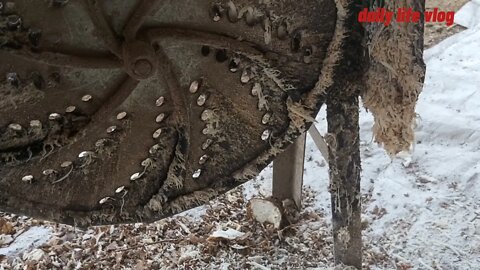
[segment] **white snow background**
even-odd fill
[[[451,270],[480,269],[480,1],[476,0],[464,6],[456,15],[456,20],[470,28],[447,39],[425,52],[424,58],[427,65],[425,84],[417,105],[418,118],[416,132],[416,142],[412,154],[392,160],[379,146],[372,142],[373,117],[363,109],[360,116],[362,163],[362,193],[367,200],[363,217],[371,224],[364,232],[364,241],[395,258],[412,264],[415,269],[440,269]],[[313,141],[309,137],[307,145],[305,184],[319,193],[316,208],[330,211],[330,195],[328,191],[328,169],[317,165],[323,160]],[[263,180],[261,194],[268,194],[271,189],[271,167],[260,174],[268,181]],[[326,128],[325,113],[323,109],[317,118],[318,126],[325,134]],[[372,215],[367,215],[377,208],[386,209],[386,215],[374,221]],[[250,182],[247,186],[247,197],[255,196],[258,192]]]
[[[474,0],[463,7],[456,15],[456,22],[469,28],[463,32],[449,38],[425,52],[427,71],[424,89],[417,106],[418,118],[416,132],[416,142],[413,153],[392,161],[381,148],[372,142],[373,116],[361,110],[362,191],[365,201],[363,218],[370,224],[364,232],[364,241],[370,245],[398,260],[410,263],[414,269],[480,269],[480,42],[480,0]],[[330,212],[330,195],[328,191],[328,172],[326,166],[321,166],[323,159],[310,137],[307,142],[305,185],[318,193],[315,209]],[[7,247],[0,248],[0,255],[15,256],[34,249],[48,240],[52,232],[44,227],[33,227]],[[256,196],[270,194],[272,173],[270,166],[255,180],[245,184],[245,195],[247,199]],[[325,132],[325,111],[318,115],[318,128]],[[375,209],[384,209],[385,213],[382,217],[370,214]],[[200,208],[190,211],[190,215],[199,216]]]

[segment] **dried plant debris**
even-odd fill
[[[390,155],[395,155],[403,151],[409,152],[414,140],[414,123],[416,119],[416,114],[415,110],[417,101],[422,88],[426,69],[423,60],[423,24],[407,24],[397,27],[385,27],[372,24],[366,26],[367,36],[367,46],[370,66],[367,70],[364,78],[366,86],[362,96],[364,106],[374,115],[375,121],[373,128],[375,140],[384,147]],[[396,10],[402,3],[392,2],[387,2],[384,7],[390,10]],[[406,1],[416,10],[422,10],[421,4],[413,1]]]
[[[247,218],[246,208],[248,203],[244,198],[243,188],[238,188],[220,197],[210,204],[199,209],[194,209],[191,215],[180,215],[150,224],[136,224],[94,227],[86,230],[80,230],[71,226],[48,223],[40,223],[34,220],[15,216],[3,215],[2,219],[13,224],[16,230],[25,230],[37,226],[43,226],[53,229],[50,238],[40,246],[26,250],[22,253],[0,258],[0,269],[61,269],[284,269],[306,269],[311,268],[344,270],[349,268],[338,267],[334,268],[331,246],[332,240],[329,221],[330,217],[314,208],[316,192],[307,188],[303,203],[305,207],[299,214],[297,222],[278,230],[272,224],[258,222]],[[380,261],[390,259],[382,256],[366,246],[367,263],[373,263],[378,266]]]

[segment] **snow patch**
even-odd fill
[[[11,256],[17,256],[27,251],[32,251],[30,250],[35,249],[44,244],[51,238],[52,231],[48,228],[40,226],[36,226],[30,228],[16,237],[12,243],[5,247],[0,248],[0,255]]]
[[[467,28],[474,28],[478,26],[480,26],[480,17],[477,15],[480,14],[480,0],[474,0],[465,4],[455,15],[455,23],[456,23]]]

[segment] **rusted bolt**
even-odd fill
[[[154,48],[148,43],[143,41],[130,41],[123,44],[123,58],[125,65],[125,69],[128,74],[132,77],[138,80],[146,79],[155,74],[157,67],[155,52]]]
[[[145,59],[138,59],[134,64],[134,70],[133,70],[136,75],[142,77],[148,77],[151,75],[153,68],[152,64],[149,61]]]

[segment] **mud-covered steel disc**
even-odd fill
[[[199,205],[253,177],[302,132],[323,101],[323,94],[315,93],[335,30],[336,8],[332,0],[289,0],[275,1],[141,0],[137,1],[55,0],[34,2],[27,0],[5,1],[0,1],[0,210],[81,226],[157,220]]]

